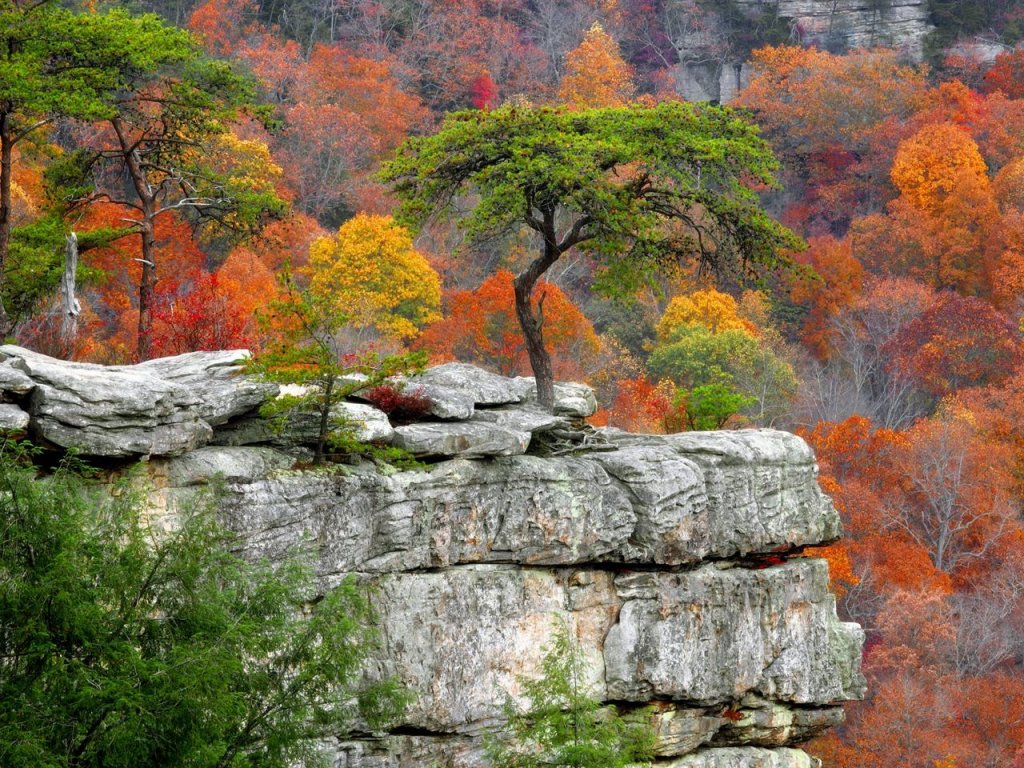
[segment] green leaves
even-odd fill
[[[541,664],[542,677],[535,680],[520,678],[527,709],[521,712],[511,701],[506,704],[507,731],[495,733],[487,748],[488,759],[495,768],[623,768],[653,757],[655,733],[644,711],[628,719],[591,697],[587,690],[585,662],[580,648],[570,638],[568,626],[558,622],[551,644],[547,648]]]
[[[450,208],[456,200],[473,192],[475,203],[461,221],[469,237],[480,239],[511,232],[524,223],[544,234],[544,222],[550,223],[559,238],[581,224],[577,239],[566,241],[565,251],[577,244],[619,265],[632,261],[641,272],[645,263],[670,256],[675,259],[694,258],[707,266],[768,269],[788,262],[787,251],[801,247],[799,238],[763,214],[753,185],[773,186],[778,163],[754,126],[729,109],[667,101],[654,107],[637,106],[576,111],[507,107],[484,113],[476,111],[450,114],[436,136],[411,138],[379,175],[403,200],[398,215],[406,224],[417,225]]]
[[[14,768],[147,768],[288,767],[300,761],[312,766],[318,757],[313,739],[341,734],[356,716],[376,725],[397,715],[405,698],[390,680],[378,686],[361,683],[361,663],[374,642],[370,606],[363,588],[352,578],[313,604],[313,573],[304,559],[252,564],[233,553],[241,543],[215,520],[210,504],[196,498],[196,511],[171,532],[149,529],[139,493],[124,485],[113,497],[92,486],[67,464],[48,477],[38,479],[25,454],[9,443],[0,448],[0,702],[0,764]]]

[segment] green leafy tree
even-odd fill
[[[679,390],[679,395],[685,404],[686,419],[690,430],[713,430],[723,428],[729,419],[756,402],[756,398],[739,393],[731,386],[721,383],[713,383],[695,387],[689,390]]]
[[[289,416],[312,413],[317,419],[314,464],[322,463],[326,448],[331,445],[346,453],[369,453],[385,460],[402,463],[409,458],[397,451],[376,451],[353,440],[351,424],[337,412],[337,406],[358,391],[371,389],[386,382],[392,377],[421,370],[427,361],[423,352],[389,355],[380,354],[374,351],[354,352],[345,350],[345,334],[350,318],[340,307],[336,298],[328,293],[301,288],[288,269],[281,276],[282,298],[272,303],[269,312],[261,319],[266,331],[275,336],[266,349],[255,356],[249,366],[250,371],[272,381],[291,386],[289,391],[261,408],[261,414],[285,422]]]
[[[543,307],[534,308],[532,297],[539,280],[561,257],[575,248],[584,248],[605,264],[599,287],[610,293],[630,293],[666,261],[696,261],[703,267],[738,270],[778,266],[788,260],[783,251],[801,246],[798,238],[764,213],[751,184],[773,185],[777,162],[755,127],[730,109],[667,101],[654,107],[636,106],[575,111],[509,106],[488,112],[478,110],[449,114],[437,135],[410,138],[380,173],[400,198],[399,219],[417,227],[438,213],[458,211],[470,242],[503,236],[525,227],[537,234],[537,255],[515,278],[515,303],[542,405],[553,407],[553,380],[550,357],[543,340]]]
[[[149,16],[144,30],[136,30],[135,46],[150,53],[150,58],[139,62],[125,62],[117,76],[123,88],[106,98],[100,116],[110,130],[95,130],[82,144],[48,169],[48,182],[69,209],[92,203],[113,204],[122,209],[141,241],[141,273],[138,296],[138,358],[147,359],[152,353],[152,314],[160,265],[155,226],[158,218],[176,213],[187,216],[195,228],[238,237],[253,235],[269,217],[283,215],[286,205],[277,195],[274,183],[280,171],[271,161],[265,146],[235,139],[228,127],[244,111],[262,114],[254,104],[254,84],[224,62],[206,59],[190,34]],[[128,31],[141,20],[121,16]]]
[[[523,712],[510,700],[505,706],[506,727],[493,735],[487,746],[487,756],[494,768],[624,768],[652,758],[654,753],[655,733],[645,710],[625,718],[613,707],[604,705],[587,693],[585,681],[585,661],[580,648],[572,641],[565,623],[558,623],[551,645],[547,647],[541,665],[542,676],[538,679],[521,679],[523,694],[528,705]]]
[[[275,565],[250,562],[233,553],[241,547],[237,536],[217,523],[208,504],[200,507],[171,532],[150,530],[140,494],[125,486],[115,496],[93,487],[69,462],[43,478],[9,442],[0,449],[0,765],[16,768],[279,768],[321,763],[315,740],[343,732],[357,722],[377,727],[400,713],[405,696],[392,681],[364,684],[362,670],[367,651],[373,647],[372,617],[366,595],[353,579],[315,601],[312,570],[297,558]]]
[[[187,34],[166,35],[163,23],[155,16],[132,17],[120,9],[98,14],[77,14],[50,0],[3,0],[0,4],[0,337],[9,335],[13,324],[4,302],[12,232],[12,185],[16,146],[61,116],[85,120],[107,119],[115,113],[111,103],[129,90],[138,72],[152,72],[181,57],[189,46]]]
[[[759,423],[768,423],[785,414],[798,385],[791,366],[772,350],[782,343],[773,333],[762,339],[756,338],[749,332],[736,328],[715,332],[699,322],[678,327],[671,337],[654,348],[648,361],[648,367],[656,377],[670,379],[689,391],[703,390],[705,399],[710,396],[720,401],[726,391],[735,393],[743,398],[743,405],[737,409]]]

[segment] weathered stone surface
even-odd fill
[[[597,412],[597,402],[592,388],[584,384],[565,382],[556,382],[554,386],[554,408],[555,414],[574,418],[586,418]],[[513,381],[519,382],[525,387],[528,399],[536,400],[536,383],[534,377],[519,377]]]
[[[175,458],[153,461],[154,474],[165,477],[170,487],[183,488],[209,484],[217,480],[229,483],[249,483],[263,479],[279,470],[289,469],[294,463],[293,458],[275,449],[264,447],[220,447],[208,446]]]
[[[9,399],[19,397],[29,393],[34,386],[32,381],[27,374],[15,365],[15,358],[0,361],[0,391]]]
[[[236,489],[229,506],[239,514],[239,526],[259,540],[261,530],[299,525],[321,541],[322,571],[402,569],[480,562],[509,562],[557,564],[606,563],[680,565],[831,540],[839,532],[836,511],[816,486],[812,454],[784,433],[751,431],[717,442],[733,449],[705,455],[686,442],[687,455],[661,437],[586,456],[550,458],[522,456],[484,462],[454,461],[437,464],[428,472],[405,472],[386,477],[364,470],[326,480],[314,477],[283,478]],[[770,455],[766,444],[776,440],[790,446]],[[417,428],[456,429],[467,424],[429,424]]]
[[[530,433],[483,422],[456,422],[452,423],[421,423],[396,427],[392,439],[392,444],[419,456],[472,457],[521,455],[526,452],[531,437]]]
[[[394,434],[394,430],[386,414],[377,408],[367,404],[344,402],[336,405],[332,410],[332,415],[344,421],[352,429],[356,440],[369,443],[386,443],[392,441]]]
[[[320,416],[310,412],[296,412],[285,416],[278,426],[258,415],[254,415],[235,420],[215,429],[212,444],[237,446],[267,444],[282,446],[306,445],[315,443],[319,434]],[[352,428],[355,439],[367,443],[389,443],[395,433],[386,414],[371,405],[352,402],[341,402],[332,407],[332,416],[345,421]]]
[[[19,432],[23,431],[28,427],[30,419],[29,415],[16,405],[10,404],[0,404],[0,430],[5,431]]]
[[[472,417],[477,406],[491,406],[518,403],[528,398],[529,384],[523,380],[503,377],[465,363],[449,363],[429,369],[421,374],[400,380],[407,391],[421,393],[430,399],[429,413],[436,418],[448,420],[466,420]]]
[[[734,712],[733,718],[725,718],[711,740],[711,745],[748,745],[772,747],[807,741],[829,728],[842,723],[844,719],[844,710],[838,706],[816,708],[802,707],[790,707],[783,703],[768,700],[754,694],[747,694],[738,704],[731,707]]]
[[[844,712],[840,706],[810,707],[791,707],[783,703],[770,701],[753,694],[746,694],[739,702],[708,708],[695,708],[662,702],[655,706],[654,721],[657,738],[656,754],[660,757],[673,757],[685,755],[705,745],[743,745],[767,747],[784,746],[809,740],[827,729],[843,722]]]
[[[664,448],[668,448],[698,467],[703,478],[707,517],[694,522],[693,527],[707,544],[707,548],[693,547],[697,557],[742,555],[753,552],[768,552],[774,549],[830,542],[841,535],[841,523],[834,506],[817,484],[817,468],[813,454],[805,442],[792,434],[775,430],[741,430],[656,436],[634,435],[616,430],[605,430],[611,442],[655,459]]]
[[[828,590],[827,563],[819,560],[796,561],[758,570],[707,565],[686,573],[643,573],[622,575],[615,579],[619,597],[624,601],[618,623],[611,630],[605,644],[608,689],[612,698],[642,702],[656,697],[708,704],[732,701],[753,692],[777,701],[805,704],[824,704],[863,697],[865,684],[859,668],[863,632],[858,625],[841,623],[836,619],[834,598]]]
[[[576,458],[549,460],[528,455],[484,462],[460,460],[439,463],[426,472],[402,472],[387,477],[363,468],[344,475],[295,475],[230,487],[224,502],[225,513],[237,529],[246,531],[255,556],[279,556],[288,543],[310,538],[318,542],[318,570],[324,574],[352,571],[396,571],[449,566],[461,563],[496,562],[538,564],[571,564],[615,559],[615,551],[625,546],[636,524],[636,513],[625,491],[596,463]]]
[[[89,456],[126,457],[141,455],[177,455],[204,445],[212,433],[211,426],[199,416],[200,400],[191,387],[160,378],[153,372],[136,366],[110,367],[62,361],[9,345],[0,348],[13,365],[29,376],[35,384],[28,405],[33,436],[63,447],[76,447]]]
[[[611,449],[545,458],[527,452],[532,435],[567,425],[594,410],[593,393],[583,385],[558,385],[556,417],[537,409],[530,379],[505,379],[465,366],[447,366],[424,377],[440,396],[434,418],[458,419],[392,428],[383,412],[352,402],[338,407],[361,426],[360,439],[398,444],[433,457],[460,454],[421,471],[384,471],[369,462],[305,472],[293,470],[293,453],[315,439],[319,421],[311,414],[293,416],[283,433],[275,433],[254,411],[274,390],[238,376],[238,353],[202,354],[115,368],[66,363],[12,347],[0,348],[0,391],[29,410],[28,418],[12,403],[0,404],[0,415],[57,444],[85,446],[87,454],[130,457],[146,453],[153,486],[151,523],[171,527],[217,477],[227,484],[218,502],[223,519],[245,535],[247,555],[276,559],[299,547],[310,550],[323,591],[355,572],[371,587],[383,645],[370,674],[395,674],[414,692],[414,702],[396,731],[329,745],[336,768],[478,768],[483,765],[482,735],[499,721],[504,695],[518,696],[521,676],[535,676],[556,620],[565,621],[587,660],[590,691],[606,700],[655,704],[659,765],[678,768],[811,768],[814,759],[790,747],[842,721],[837,703],[863,694],[859,663],[863,632],[837,618],[824,560],[791,559],[795,548],[832,541],[839,533],[839,516],[817,486],[814,456],[799,438],[769,429],[643,437],[605,429]],[[759,553],[784,558],[781,565],[758,567]],[[210,422],[217,423],[216,446],[201,447],[210,436]]]
[[[821,762],[801,750],[791,749],[767,749],[746,747],[748,748],[719,748],[705,749],[678,759],[658,764],[660,768],[820,768]]]
[[[520,675],[537,675],[540,660],[558,616],[565,619],[588,660],[589,685],[602,697],[604,692],[600,647],[618,606],[609,573],[595,573],[584,588],[587,597],[570,605],[570,573],[547,570],[526,570],[504,566],[469,566],[432,573],[384,575],[375,580],[375,598],[387,662],[384,669],[398,675],[415,692],[415,699],[404,719],[408,726],[436,732],[457,732],[471,724],[498,716],[506,694],[518,696]]]
[[[250,355],[246,349],[214,352],[196,352],[146,361],[137,365],[112,368],[109,370],[140,371],[150,373],[161,379],[183,385],[198,398],[198,414],[212,426],[223,424],[231,419],[254,410],[278,392],[277,384],[242,375],[244,363]]]
[[[504,427],[523,432],[536,433],[567,425],[567,420],[563,417],[551,414],[541,409],[534,404],[481,409],[476,410],[472,418],[474,422],[492,423]]]
[[[411,736],[403,735],[363,741],[344,741],[329,748],[333,757],[332,768],[433,768],[443,766],[447,768],[479,768],[487,764],[481,739],[458,735],[437,735]]]

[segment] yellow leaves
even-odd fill
[[[566,71],[559,88],[559,101],[577,109],[625,106],[635,93],[631,67],[623,60],[617,44],[603,29],[600,24],[595,22],[578,47],[566,55]]]
[[[976,144],[965,131],[950,122],[926,126],[899,145],[891,172],[891,179],[903,196],[917,209],[931,213],[935,213],[959,185],[968,181],[987,183],[987,167]]]
[[[668,342],[680,327],[696,324],[703,325],[713,333],[719,333],[728,330],[741,330],[753,336],[757,336],[757,328],[754,323],[740,316],[740,307],[732,296],[712,289],[705,289],[686,295],[680,295],[673,298],[656,326],[657,337],[660,342]],[[748,296],[744,295],[745,302],[753,312],[758,312],[760,299],[754,295]]]
[[[312,292],[335,302],[338,308],[349,316],[351,325],[357,328],[374,330],[387,339],[406,341],[416,336],[424,325],[440,319],[440,280],[423,255],[414,249],[409,233],[389,216],[360,214],[343,224],[335,236],[321,238],[311,243],[309,256]]]
[[[217,172],[230,175],[232,182],[255,192],[273,192],[284,174],[281,167],[274,162],[268,146],[263,141],[241,139],[231,132],[216,135],[210,147],[209,165]]]

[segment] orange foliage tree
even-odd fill
[[[587,32],[579,46],[566,55],[565,72],[560,84],[558,94],[559,101],[574,108],[615,107],[626,105],[635,93],[631,67],[623,60],[617,44],[604,30],[600,24],[596,22]]]
[[[947,123],[926,126],[909,138],[900,143],[894,159],[891,174],[893,182],[909,203],[920,210],[935,214],[961,182],[986,179],[987,168],[976,143],[964,130],[955,125]]]

